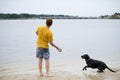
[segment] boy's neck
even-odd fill
[[[45,26],[48,28],[50,28],[50,26]]]

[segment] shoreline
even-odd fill
[[[119,80],[120,78],[120,71],[116,73],[111,73],[113,72],[106,71],[103,73],[97,73],[94,71],[93,70],[94,73],[90,74],[92,73],[88,73],[88,71],[86,72],[82,72],[82,75],[81,73],[77,74],[75,74],[65,71],[56,71],[58,72],[54,72],[50,73],[54,76],[52,77],[50,77],[48,78],[44,76],[45,77],[40,77],[38,73],[34,73],[20,74],[11,74],[7,75],[9,74],[1,76],[0,75],[0,79],[3,80]]]
[[[119,64],[114,65],[116,66],[109,67],[112,69],[118,72],[114,73],[110,71],[107,69],[102,73],[97,73],[97,69],[87,69],[87,71],[82,71],[82,69],[83,65],[78,65],[80,64],[74,65],[70,64],[66,65],[59,64],[61,65],[52,65],[50,69],[50,71],[53,76],[53,77],[46,78],[44,75],[44,77],[40,77],[39,74],[39,72],[37,66],[33,65],[35,66],[23,66],[25,67],[21,66],[13,67],[9,68],[9,67],[7,68],[3,67],[3,69],[0,69],[0,80],[119,80],[120,78],[120,71]],[[43,72],[45,75],[45,67],[43,67]]]

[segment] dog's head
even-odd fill
[[[82,59],[86,59],[86,60],[91,58],[87,55],[89,54],[85,54],[81,56]]]

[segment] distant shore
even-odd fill
[[[10,13],[6,14],[4,13],[0,13],[0,19],[45,19],[49,18],[58,19],[120,19],[120,13],[115,13],[112,15],[104,15],[97,17],[83,17],[68,15],[56,15],[42,14],[39,15],[35,14],[21,13],[22,14]]]

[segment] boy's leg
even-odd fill
[[[49,59],[44,60],[46,61],[46,77],[51,77],[54,76],[49,73],[50,66]]]
[[[46,76],[49,75],[49,67],[50,69],[49,59],[47,59],[45,60],[46,64]]]
[[[41,78],[43,76],[42,69],[42,58],[39,58],[38,65]]]

